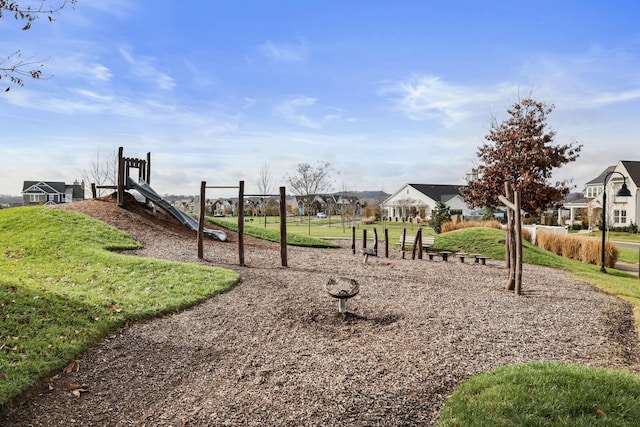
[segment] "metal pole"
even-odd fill
[[[607,272],[605,266],[605,245],[606,223],[606,179],[603,189],[603,195],[602,218],[602,230],[601,253],[601,263],[600,272],[605,273]]]

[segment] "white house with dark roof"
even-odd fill
[[[85,199],[84,192],[84,181],[80,183],[76,181],[72,184],[65,184],[64,182],[48,181],[24,181],[22,193],[23,201],[23,206],[34,205],[55,204],[68,203]]]
[[[463,186],[459,185],[419,184],[406,184],[385,200],[381,205],[382,215],[391,220],[398,220],[416,218],[429,219],[434,208],[437,202],[442,202],[452,210],[457,210],[462,211],[462,216],[470,214],[470,210],[462,198],[460,191]]]
[[[604,190],[607,196],[607,222],[609,227],[619,227],[628,226],[632,224],[639,224],[640,220],[640,161],[619,161],[614,168],[612,172],[608,172],[605,176],[609,175],[607,181],[604,185]],[[602,208],[603,193],[600,193],[598,196],[589,202],[591,209]],[[625,183],[631,194],[631,197],[619,197],[616,194]]]
[[[607,222],[609,227],[622,227],[640,223],[640,161],[619,161],[616,165],[610,166],[605,169],[595,178],[586,183],[583,191],[584,199],[576,200],[564,204],[563,208],[570,213],[566,224],[573,224],[579,217],[588,223],[590,228],[596,229],[601,219],[603,194],[606,178],[607,210]],[[631,197],[619,197],[615,195],[624,183],[631,192]]]

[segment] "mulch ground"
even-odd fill
[[[244,268],[238,265],[236,236],[230,232],[230,242],[205,241],[205,261],[197,260],[195,234],[162,214],[133,203],[124,210],[108,199],[76,203],[63,207],[91,215],[131,234],[144,245],[135,255],[199,263],[239,271],[243,281],[229,292],[212,297],[190,310],[150,321],[131,324],[104,339],[76,359],[79,369],[46,378],[2,409],[0,424],[18,426],[177,426],[288,425],[310,426],[433,425],[448,394],[466,377],[501,365],[540,360],[562,361],[638,371],[638,344],[631,306],[557,270],[525,265],[522,296],[516,296],[504,290],[507,272],[503,262],[489,260],[485,266],[468,263],[402,259],[398,250],[392,249],[390,257],[371,257],[366,264],[346,246],[339,249],[288,248],[288,268],[280,267],[279,245],[247,238]],[[325,285],[330,277],[356,279],[361,292],[347,303],[348,315],[338,313],[337,302],[326,292]],[[86,391],[74,394],[69,385],[81,385]]]

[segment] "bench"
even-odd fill
[[[480,254],[474,254],[475,262],[477,264],[486,265],[486,259],[489,258]]]
[[[440,256],[444,262],[448,261],[448,258],[451,253],[450,251],[440,251],[438,252],[427,252],[427,254],[429,258],[429,260],[434,260],[435,255],[436,256]]]
[[[427,249],[431,247],[435,242],[435,236],[424,236],[423,234],[422,239],[422,249]],[[415,236],[406,236],[405,239],[404,246],[407,247],[413,247],[415,243]],[[402,245],[402,236],[400,236],[399,241],[399,245]]]

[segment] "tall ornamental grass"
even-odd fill
[[[581,237],[551,233],[539,230],[536,235],[536,245],[555,254],[566,258],[575,260],[590,264],[598,265],[601,261],[602,256],[601,247],[601,240],[596,238]],[[612,243],[607,241],[605,244],[605,267],[614,268],[619,256],[618,250]]]

